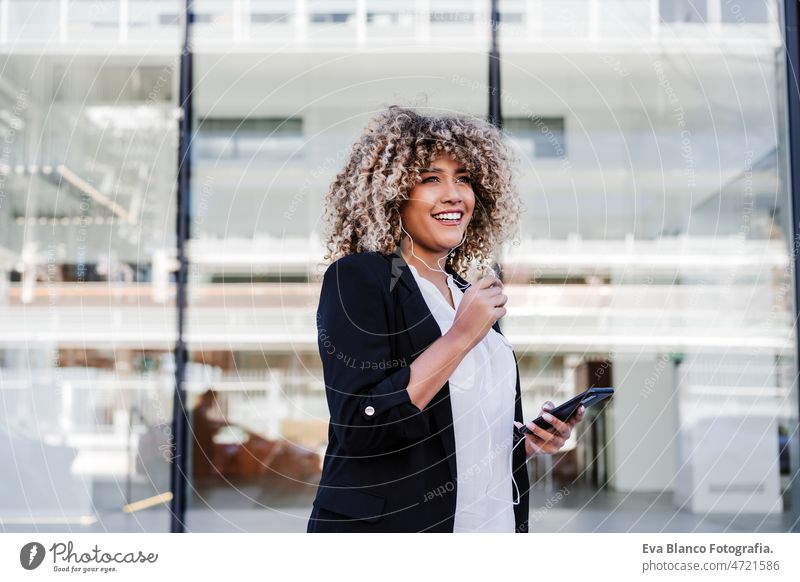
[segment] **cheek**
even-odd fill
[[[401,214],[403,225],[406,230],[415,230],[417,235],[431,228],[427,220],[432,210],[428,210],[428,205],[422,200],[418,198],[410,202],[410,204]]]
[[[474,199],[471,200],[466,197],[464,199],[465,203],[465,207],[469,215],[470,219],[474,217],[475,211],[475,203]]]
[[[431,199],[430,193],[426,196],[426,192],[421,192],[416,194],[413,200],[409,200],[406,212],[410,220],[419,223],[423,223],[430,217],[434,210],[435,205],[435,201]],[[407,220],[405,214],[403,217],[404,221]]]

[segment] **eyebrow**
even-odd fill
[[[445,173],[443,169],[432,167],[430,168],[422,168],[419,173]],[[458,167],[455,172],[456,174],[463,173],[468,173],[465,167]]]

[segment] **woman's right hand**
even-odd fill
[[[506,314],[505,304],[508,298],[502,291],[503,283],[491,270],[488,275],[482,278],[468,288],[464,293],[459,305],[451,331],[462,337],[470,349],[479,343],[486,335],[497,320]]]

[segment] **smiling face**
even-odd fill
[[[413,238],[413,252],[432,267],[436,268],[436,261],[447,254],[453,248],[460,244],[472,217],[475,204],[475,196],[469,174],[463,166],[448,154],[444,154],[432,161],[429,167],[421,170],[419,180],[409,193],[409,198],[401,209],[402,226],[408,234],[403,233],[401,248],[406,258],[411,257],[411,246],[408,235]]]

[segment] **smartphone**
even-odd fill
[[[570,419],[581,405],[587,407],[592,406],[612,396],[615,390],[609,387],[603,388],[595,388],[593,387],[563,403],[549,411],[554,417],[565,422]],[[536,425],[546,430],[554,430],[554,427],[540,416],[532,421]],[[520,428],[515,427],[519,433],[526,434],[535,434],[526,426],[524,425]]]

